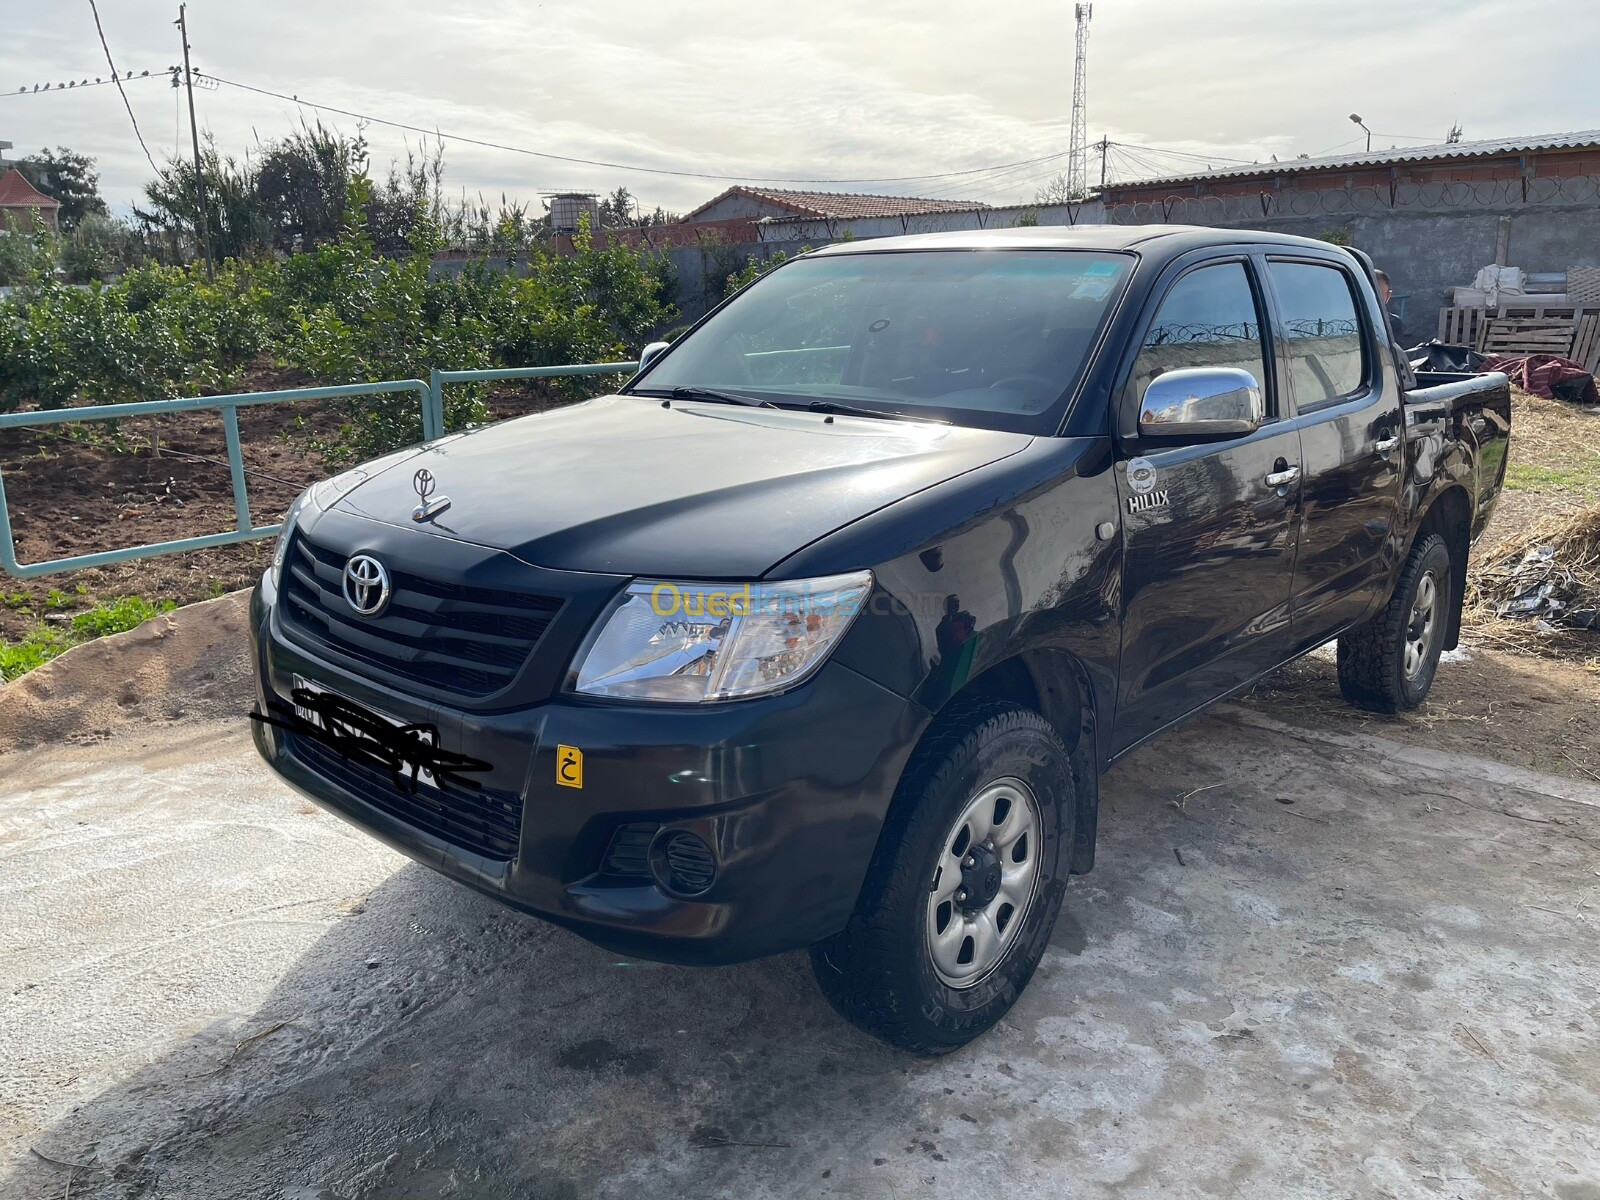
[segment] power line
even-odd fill
[[[30,95],[55,95],[71,91],[79,91],[97,86],[118,85],[130,81],[165,78],[165,72],[155,72],[145,71],[136,76],[131,70],[124,74],[120,80],[99,78],[53,84],[49,82],[33,84],[31,90],[25,83],[15,91],[0,92],[0,100]]]
[[[1039,164],[1029,163],[998,169],[990,174],[976,179],[964,180],[940,189],[938,198],[956,200],[972,199],[977,200],[994,194],[998,191],[1022,186],[1028,179],[1021,178]],[[1053,162],[1039,178],[1044,178],[1059,173],[1057,164]]]
[[[444,133],[439,130],[387,119],[330,105],[304,100],[299,97],[213,75],[204,75],[220,84],[294,103],[300,106],[440,139],[553,161],[624,171],[727,182],[821,184],[906,183],[977,176],[998,169],[1031,165],[1067,157],[1063,152],[1014,163],[996,164],[957,171],[909,176],[823,179],[722,174],[653,167],[560,155],[492,141]]]
[[[986,199],[1007,192],[1012,192],[1056,178],[1062,173],[1055,171],[1047,171],[1009,181],[1003,188],[982,193],[980,198]],[[1048,203],[1082,204],[1085,198],[1070,197],[1063,201],[1053,201]],[[1038,200],[1036,195],[1034,204],[1045,203]]]
[[[1134,150],[1196,160],[1209,163],[1220,162],[1241,165],[1253,165],[1252,160],[1245,160],[1204,153],[1138,145],[1129,143],[1113,142],[1112,145],[1126,146]]]
[[[159,169],[145,142],[116,68],[106,39],[97,6],[96,0],[89,0],[100,41],[110,70],[113,82],[115,82],[133,127],[137,139],[153,171],[159,175]]]
[[[1358,137],[1317,152],[1310,157],[1319,158],[1332,153],[1332,152],[1361,142],[1365,139]]]

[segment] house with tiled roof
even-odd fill
[[[731,187],[686,215],[682,220],[687,224],[699,224],[738,219],[749,220],[811,218],[840,219],[923,215],[981,210],[989,206],[977,202],[853,193],[825,192],[758,187],[740,185]]]
[[[980,202],[852,193],[808,191],[739,185],[729,188],[671,224],[599,231],[596,244],[648,245],[657,248],[750,244],[763,241],[762,226],[780,222],[855,220],[883,218],[906,220],[913,217],[989,211],[989,206]],[[555,240],[558,249],[569,250],[567,240],[559,236]]]
[[[13,168],[0,175],[0,229],[11,228],[32,230],[36,214],[50,230],[58,229],[58,217],[61,203],[36,189],[19,170]]]

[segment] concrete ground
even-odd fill
[[[624,962],[413,865],[279,787],[255,761],[244,722],[179,724],[0,760],[0,1195],[11,1197],[802,1197],[1537,1197],[1600,1199],[1600,787],[1349,733],[1306,732],[1230,707],[1141,752],[1106,778],[1099,868],[1073,884],[1049,957],[1008,1021],[967,1050],[934,1062],[895,1053],[841,1023],[815,992],[802,954],[734,968],[687,970]]]

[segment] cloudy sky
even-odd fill
[[[591,166],[469,144],[465,137],[571,158],[742,179],[841,180],[837,189],[969,198],[1001,203],[1028,199],[1064,162],[988,170],[1065,151],[1072,95],[1073,3],[1057,1],[888,0],[822,7],[725,0],[480,1],[448,0],[195,0],[188,6],[195,67],[224,79],[443,133],[451,190],[532,200],[542,190],[628,188],[646,204],[687,211],[734,180]],[[1089,50],[1090,139],[1245,161],[1361,148],[1363,135],[1348,119],[1356,111],[1375,132],[1374,148],[1441,140],[1455,122],[1470,139],[1600,128],[1600,87],[1579,74],[1557,87],[1559,45],[1600,47],[1600,5],[1562,0],[1210,0],[1098,0]],[[58,143],[97,157],[107,198],[125,206],[151,173],[114,86],[56,92],[54,84],[109,75],[88,0],[7,1],[0,34],[0,139],[15,142],[12,157]],[[158,162],[188,143],[176,95],[161,74],[181,57],[173,2],[98,0],[116,66],[137,76],[126,89],[149,149]],[[225,85],[197,94],[201,124],[236,155],[318,114],[295,103]],[[375,124],[366,130],[379,171],[418,137]],[[1113,152],[1112,177],[1186,162],[1145,150]],[[321,118],[354,133],[355,119],[323,113]]]

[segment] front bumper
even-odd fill
[[[258,704],[263,712],[286,714],[295,675],[402,721],[437,725],[442,747],[492,763],[482,782],[521,800],[520,830],[509,858],[477,853],[395,815],[385,789],[397,786],[381,773],[329,764],[326,751],[276,727],[253,722],[257,747],[268,764],[297,791],[422,863],[517,908],[565,926],[620,954],[683,963],[735,962],[810,945],[841,930],[854,908],[894,789],[925,719],[911,703],[839,663],[830,663],[804,686],[779,696],[689,708],[599,702],[561,694],[538,706],[497,713],[457,710],[420,700],[333,665],[284,635],[277,621],[272,583],[265,578],[251,598],[251,626]],[[693,831],[714,849],[718,870],[710,889],[690,900],[671,894],[649,877],[621,879],[600,869],[618,828]],[[583,754],[583,788],[556,785],[557,746],[577,747]]]

